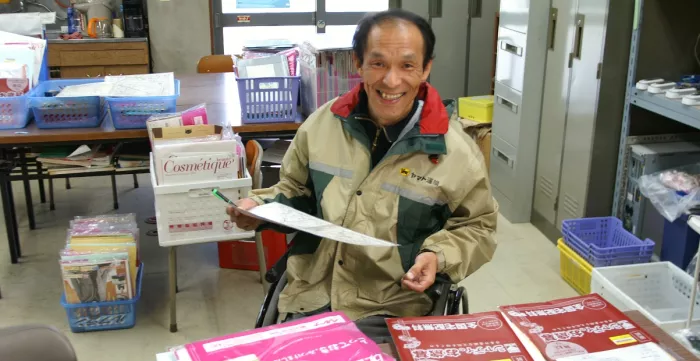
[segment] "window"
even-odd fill
[[[235,0],[214,0],[213,7],[215,54],[235,54],[240,53],[244,43],[250,40],[263,39],[286,39],[294,41],[302,41],[312,38],[318,33],[327,33],[347,40],[351,39],[358,22],[366,13],[386,10],[397,0]]]

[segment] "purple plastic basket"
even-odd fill
[[[580,255],[595,267],[649,262],[652,255],[655,243],[651,239],[641,240],[623,228],[621,221],[614,217],[601,217],[597,218],[587,218],[567,220],[563,221],[562,228],[565,242]]]
[[[236,78],[238,87],[241,109],[242,123],[246,124],[280,122],[296,122],[298,119],[298,102],[300,83],[300,76],[294,77],[243,78]]]

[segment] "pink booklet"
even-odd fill
[[[310,317],[304,319],[208,340],[187,344],[173,351],[179,361],[292,361],[296,360],[311,361],[343,360],[352,361],[395,361],[392,357],[385,355],[375,343],[361,332],[350,319],[340,312],[333,312]]]

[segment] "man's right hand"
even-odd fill
[[[241,213],[237,208],[232,206],[228,206],[226,210],[227,214],[231,217],[231,221],[235,223],[237,226],[239,228],[246,231],[250,231],[255,230],[261,225],[262,221],[258,219],[241,214]],[[243,210],[249,210],[259,205],[253,200],[249,198],[245,198],[235,202],[237,207]]]

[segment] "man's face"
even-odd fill
[[[381,126],[393,125],[405,118],[410,112],[421,85],[428,78],[433,61],[423,68],[424,56],[424,41],[420,30],[414,25],[408,22],[400,20],[383,22],[373,27],[369,34],[363,64],[359,64],[359,59],[355,59],[359,72],[363,79],[365,90],[368,96],[370,116]]]

